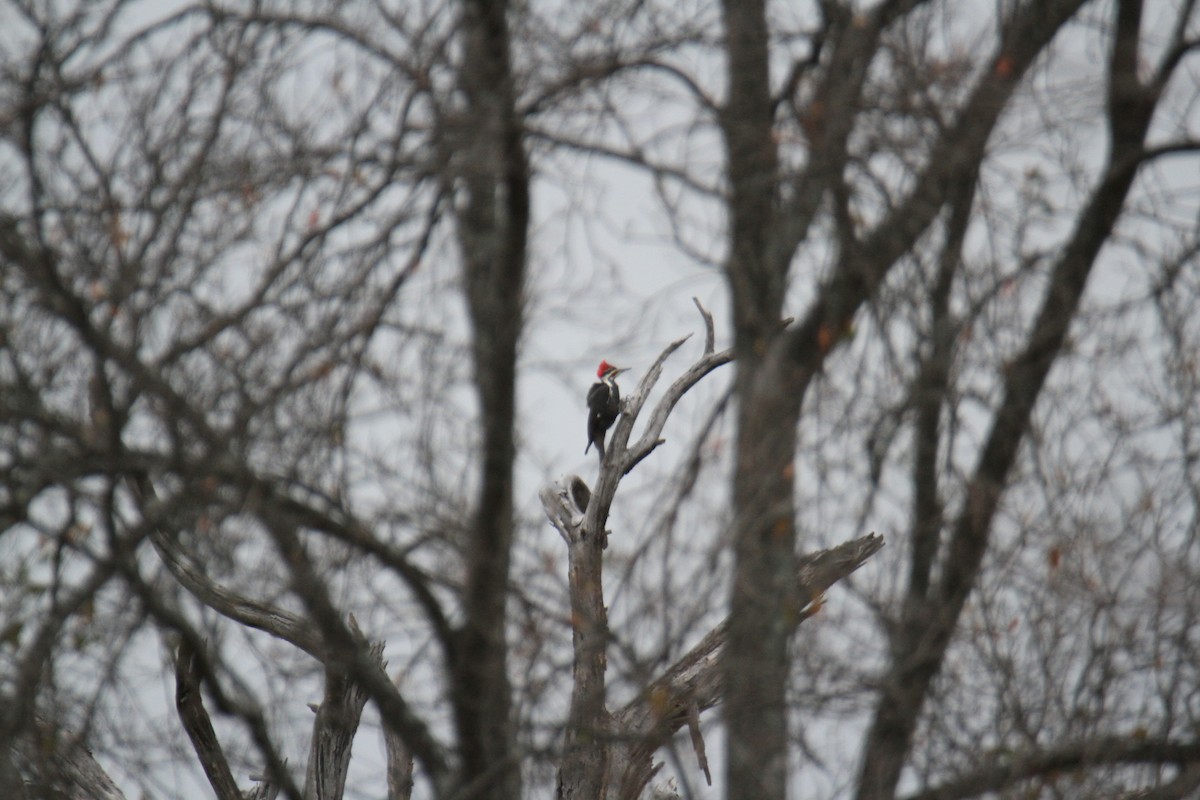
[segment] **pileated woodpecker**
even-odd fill
[[[597,448],[601,463],[605,455],[605,433],[614,423],[620,411],[620,392],[614,378],[627,369],[615,367],[603,359],[597,370],[598,381],[592,385],[587,395],[587,403],[589,411],[587,428],[588,442],[585,452],[594,444]]]

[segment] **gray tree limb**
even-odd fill
[[[347,624],[330,595],[328,585],[322,580],[296,530],[286,524],[275,524],[268,528],[280,555],[290,571],[294,589],[327,646],[326,668],[332,665],[345,670],[368,694],[378,707],[385,726],[395,730],[412,750],[433,783],[438,796],[450,796],[454,777],[448,756],[440,742],[388,677],[379,658],[373,657],[368,646],[352,624]]]
[[[581,477],[572,474],[538,492],[549,520],[568,544],[576,680],[567,742],[577,748],[575,772],[560,777],[559,798],[636,799],[656,772],[652,754],[693,717],[715,706],[723,697],[724,683],[720,656],[728,637],[728,621],[722,622],[624,708],[612,715],[604,705],[603,685],[608,635],[601,586],[583,582],[576,550],[590,544],[597,554],[601,550],[584,534],[587,488]],[[836,582],[853,572],[884,546],[883,538],[873,534],[799,559],[797,596],[806,599],[794,616],[796,626],[819,608],[821,595]],[[604,614],[602,630],[594,620],[578,620],[576,608]],[[576,593],[585,593],[587,602],[577,603]],[[703,766],[702,749],[696,750]],[[588,727],[582,728],[585,712]],[[571,753],[564,754],[564,766]]]
[[[1118,737],[1099,737],[1092,739],[1066,743],[1046,750],[1005,757],[998,755],[979,759],[986,765],[939,786],[906,796],[905,800],[961,800],[991,793],[1002,792],[1023,781],[1057,772],[1069,772],[1095,766],[1106,766],[1126,764],[1174,764],[1185,768],[1181,775],[1192,789],[1200,780],[1200,741],[1184,742]],[[1156,795],[1147,793],[1133,796],[1140,797],[1160,796],[1175,797],[1183,796],[1178,794]]]
[[[14,767],[13,781],[3,787],[14,799],[51,797],[63,800],[126,800],[125,796],[92,755],[86,744],[77,737],[58,730],[39,717],[33,721],[28,735],[20,737],[13,748],[4,752],[2,757]]]
[[[610,767],[611,783],[616,789],[605,796],[618,800],[636,799],[654,771],[652,754],[688,722],[694,708],[699,714],[711,708],[723,699],[725,686],[720,657],[728,639],[729,619],[717,626],[637,697],[612,717],[611,728],[614,753]],[[796,576],[797,594],[805,603],[793,617],[795,626],[818,612],[822,604],[822,595],[833,585],[855,571],[884,546],[883,537],[873,533],[828,549],[800,557]]]
[[[201,693],[202,674],[196,654],[184,639],[180,644],[175,655],[175,675],[176,683],[175,696],[176,710],[200,763],[218,800],[241,800],[242,794],[238,787],[204,705]]]
[[[480,407],[481,436],[479,486],[466,556],[462,596],[463,625],[457,630],[449,664],[450,694],[460,754],[459,782],[470,797],[502,799],[519,796],[521,783],[513,721],[505,626],[514,524],[513,490],[514,486],[517,352],[524,321],[524,297],[530,212],[530,174],[511,52],[508,3],[503,0],[467,0],[458,5],[459,49],[457,88],[463,99],[464,115],[445,132],[454,139],[450,180],[459,195],[455,233],[463,258],[464,288],[472,327],[473,376]]]
[[[1097,256],[1117,221],[1136,172],[1136,161],[1154,106],[1152,95],[1137,80],[1137,41],[1141,11],[1140,2],[1120,2],[1115,7],[1116,36],[1109,66],[1109,119],[1112,145],[1100,182],[1081,213],[1075,231],[1054,266],[1047,291],[1024,348],[1006,368],[1002,399],[966,491],[966,503],[952,524],[939,580],[929,588],[929,598],[909,594],[902,616],[911,623],[901,627],[892,648],[897,661],[884,677],[880,701],[866,741],[858,795],[859,800],[880,800],[893,796],[929,689],[942,664],[989,545],[992,525],[1011,468],[1030,426],[1034,407],[1053,364],[1061,352]],[[1052,32],[1037,27],[1040,11],[1023,24],[1047,42]]]
[[[673,382],[653,410],[642,434],[621,458],[622,474],[627,474],[664,441],[660,436],[670,414],[682,396],[712,371],[733,360],[732,348],[715,353],[715,331],[712,316],[694,297],[693,302],[703,318],[705,327],[705,343],[702,357],[698,360]],[[631,425],[643,405],[645,396],[640,383],[635,397],[636,403],[631,404]],[[655,367],[660,367],[676,346],[686,341],[686,336],[663,353],[655,363]],[[657,380],[658,374],[654,373],[650,386]],[[647,379],[653,373],[647,373]]]
[[[292,528],[284,524],[272,524],[270,530],[295,578],[293,583],[312,616],[303,618],[250,599],[219,585],[198,568],[174,535],[160,526],[153,526],[150,536],[153,545],[174,577],[195,597],[224,616],[264,631],[296,646],[322,663],[327,671],[332,668],[348,670],[357,686],[363,687],[379,706],[385,724],[407,738],[410,746],[422,759],[436,785],[448,779],[448,767],[439,744],[388,678],[378,657],[373,657],[356,626],[347,626],[333,605]],[[143,476],[130,484],[139,497],[150,523],[162,516],[161,503],[151,482]],[[295,516],[289,509],[282,516]]]
[[[654,409],[644,432],[635,444],[629,445],[632,430],[661,374],[665,362],[690,336],[674,340],[663,349],[622,405],[622,414],[613,430],[594,492],[579,476],[570,476],[539,491],[544,510],[568,546],[568,576],[574,651],[572,696],[565,739],[565,751],[559,771],[559,797],[593,799],[616,787],[608,760],[609,748],[596,743],[610,735],[611,721],[604,701],[606,657],[609,635],[603,589],[602,557],[607,541],[606,525],[608,514],[620,480],[662,442],[661,433],[670,414],[682,396],[713,370],[732,360],[732,351],[715,352],[715,332],[711,315],[694,299],[706,329],[704,354],[669,387]]]
[[[402,738],[390,729],[384,729],[386,756],[387,800],[409,800],[413,787],[413,773],[414,761],[411,752],[405,745]]]
[[[632,450],[628,447],[632,429],[669,356],[688,340],[688,335],[668,344],[646,371],[635,390],[622,402],[622,414],[613,430],[594,492],[577,476],[570,476],[554,486],[546,486],[538,492],[547,514],[568,546],[568,576],[574,653],[572,694],[558,788],[560,798],[599,798],[604,790],[607,748],[595,746],[608,727],[608,713],[604,703],[606,658],[609,635],[603,589],[602,559],[607,540],[606,525],[609,511],[621,478],[660,443],[659,436],[668,415],[683,393],[715,368],[726,362],[709,352],[668,390],[655,409],[651,424]],[[710,347],[714,338],[708,313],[697,303],[708,329],[707,341]]]
[[[324,699],[317,709],[313,727],[304,790],[305,800],[342,800],[352,751],[353,740],[359,726],[362,711],[369,694],[342,665],[332,662],[326,666]],[[351,630],[367,648],[368,658],[378,661],[381,669],[385,666],[382,657],[384,642],[375,642],[368,645],[352,616],[350,622]]]
[[[295,614],[246,597],[219,584],[208,576],[183,546],[178,536],[158,521],[167,518],[169,511],[148,477],[141,475],[129,481],[129,485],[139,502],[143,514],[151,525],[150,541],[166,568],[180,585],[199,601],[225,617],[290,643],[320,661],[323,657],[323,644],[313,627]]]

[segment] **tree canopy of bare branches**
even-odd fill
[[[721,797],[746,798],[1192,797],[1200,786],[1200,367],[1199,15],[1194,0],[912,0],[508,2],[504,0],[0,1],[0,772],[11,797],[562,798]],[[583,397],[599,356],[632,368],[605,457],[583,461]]]

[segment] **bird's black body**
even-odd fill
[[[593,384],[587,395],[588,415],[587,433],[588,443],[584,453],[594,444],[598,450],[599,458],[603,463],[605,452],[605,436],[607,431],[615,422],[620,412],[620,392],[614,378],[623,370],[603,362],[598,372],[599,380]]]

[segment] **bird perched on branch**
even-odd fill
[[[585,448],[585,455],[594,443],[602,463],[605,455],[605,434],[614,423],[620,412],[620,391],[614,379],[627,369],[615,367],[603,359],[597,370],[598,381],[593,384],[587,395],[588,415],[587,433],[588,437],[588,444]]]

